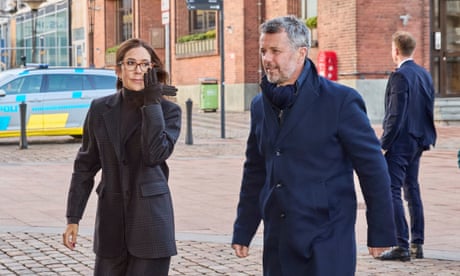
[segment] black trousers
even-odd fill
[[[171,257],[151,259],[138,258],[127,253],[119,257],[113,258],[104,258],[96,256],[94,272],[94,276],[168,276]]]

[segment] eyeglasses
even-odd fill
[[[153,63],[144,61],[145,62],[139,62],[139,63],[133,60],[128,60],[124,62],[119,62],[119,65],[124,65],[127,70],[131,71],[135,71],[139,67],[142,72],[146,72],[148,69],[152,68],[152,64]]]

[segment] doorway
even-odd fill
[[[432,44],[432,74],[437,96],[446,97],[460,97],[460,0],[433,0],[432,4],[432,33],[433,37]]]

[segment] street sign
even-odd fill
[[[221,10],[222,8],[223,0],[186,0],[187,8],[190,10]]]
[[[221,4],[223,0],[186,0],[186,3],[189,4]]]
[[[221,10],[222,7],[221,4],[199,3],[191,3],[187,4],[187,9],[190,10]]]
[[[162,24],[165,25],[170,23],[170,15],[169,11],[163,11],[162,14]]]

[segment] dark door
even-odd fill
[[[436,91],[439,96],[446,97],[453,96],[460,97],[460,0],[433,0],[432,10],[433,14],[432,28],[433,32],[432,49],[432,71],[433,79],[435,83]]]

